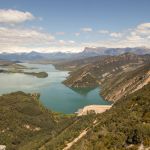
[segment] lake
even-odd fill
[[[39,64],[34,64],[22,63],[21,65],[27,66],[30,69],[25,69],[26,72],[37,72],[44,71],[48,73],[48,77],[46,78],[38,78],[30,75],[20,74],[21,73],[7,74],[1,73],[0,76],[0,94],[8,93],[18,91],[22,91],[31,93],[32,92],[39,92],[41,96],[40,95],[40,99],[43,105],[49,109],[59,112],[66,113],[66,114],[75,112],[79,109],[84,107],[85,106],[93,104],[100,104],[102,105],[111,104],[103,99],[99,94],[100,90],[99,88],[91,89],[93,88],[70,88],[61,83],[64,81],[68,75],[68,71],[64,71],[56,70],[54,66],[50,64],[43,65]]]

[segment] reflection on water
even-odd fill
[[[68,72],[66,71],[60,71],[55,69],[53,65],[48,64],[50,65],[32,64],[23,63],[21,64],[26,66],[31,69],[25,69],[25,71],[33,72],[37,72],[44,71],[48,73],[48,77],[46,78],[38,78],[34,76],[16,73],[12,74],[5,74],[1,73],[0,76],[0,94],[12,92],[16,91],[33,92],[39,92],[41,95],[40,100],[41,98],[41,101],[46,107],[51,109],[55,111],[66,113],[72,113],[83,107],[87,105],[96,104],[108,104],[108,102],[103,100],[101,96],[100,98],[99,92],[99,88],[94,88],[96,89],[90,88],[69,88],[62,84],[61,82],[68,76]]]
[[[86,96],[87,96],[87,95],[89,92],[95,90],[93,89],[97,89],[95,87],[87,88],[71,88],[71,87],[69,88],[81,95]]]

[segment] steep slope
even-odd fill
[[[101,95],[105,97],[105,99],[112,101],[116,101],[120,99],[121,97],[126,96],[129,94],[134,92],[141,88],[145,85],[149,83],[150,81],[150,64],[146,64],[142,66],[130,71],[121,72],[110,78],[107,78],[101,85],[102,88]]]
[[[116,102],[112,108],[106,112],[102,114],[97,115],[95,122],[92,126],[87,129],[85,128],[81,133],[86,130],[86,133],[78,140],[74,140],[78,137],[80,137],[80,133],[73,141],[72,139],[71,147],[68,148],[68,147],[67,143],[65,148],[71,150],[77,150],[81,149],[86,150],[124,150],[128,149],[131,150],[136,150],[140,148],[141,147],[146,150],[146,149],[150,148],[150,84],[146,85],[148,86],[145,86],[141,89],[125,98],[120,99],[118,102]]]
[[[34,149],[32,150],[43,149],[52,149],[50,150],[62,149],[65,145],[65,140],[67,141],[72,140],[75,136],[79,134],[81,130],[88,127],[94,120],[95,116],[91,115],[82,117],[78,117],[74,115],[65,115],[52,112],[43,107],[39,100],[39,94],[33,93],[35,94],[28,94],[21,92],[17,92],[13,93],[7,94],[0,96],[0,145],[5,145],[7,150],[27,150]]]
[[[66,85],[70,87],[92,87],[101,86],[102,88],[102,95],[108,100],[115,101],[119,99],[123,96],[132,92],[138,87],[139,88],[148,83],[150,79],[150,55],[137,55],[129,53],[128,53],[117,56],[113,56],[97,57],[90,58],[83,60],[77,61],[78,63],[71,62],[70,65],[71,65],[75,64],[75,69],[71,72],[70,71],[70,75],[64,83]],[[64,66],[69,68],[68,66],[69,62],[64,64]],[[130,87],[128,90],[124,90],[129,87]],[[85,63],[80,63],[78,62],[83,62]],[[62,63],[61,66],[63,65]]]
[[[6,145],[6,149],[11,149],[15,150],[22,149],[28,150],[26,149],[36,149],[42,145],[49,139],[50,139],[75,121],[75,117],[59,115],[48,110],[41,105],[38,99],[39,95],[35,93],[36,94],[26,94],[22,92],[14,92],[16,93],[7,94],[0,96],[0,145]]]
[[[0,143],[6,145],[7,149],[18,149],[19,146],[28,141],[32,138],[32,139],[36,136],[41,134],[42,136],[42,132],[46,131],[47,130],[52,130],[56,124],[54,117],[52,113],[47,111],[39,102],[38,99],[39,95],[37,94],[31,94],[33,95],[22,93],[24,92],[18,92],[10,94],[1,96],[0,99]]]
[[[92,149],[97,150],[102,149],[107,150],[111,150],[115,149],[117,150],[134,149],[138,149],[140,146],[145,148],[150,146],[150,83],[148,85],[128,96],[121,99],[115,103],[111,109],[102,114],[89,114],[86,116],[77,117],[75,116],[67,116],[59,115],[50,111],[46,109],[39,103],[38,99],[39,95],[37,94],[26,94],[22,92],[18,92],[4,95],[0,97],[0,144],[5,145],[7,149],[25,150],[29,149],[38,150],[60,150],[64,149],[79,150],[79,149],[90,150]]]
[[[115,103],[111,109],[107,111],[102,114],[90,114],[86,116],[78,117],[75,122],[71,124],[54,137],[50,139],[39,148],[41,150],[77,150],[81,149],[86,150],[119,150],[134,149],[136,150],[141,147],[147,148],[150,147],[150,89],[150,83],[141,89],[134,93],[126,97],[121,99]]]

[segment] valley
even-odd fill
[[[110,103],[104,100],[99,94],[100,88],[70,88],[61,83],[66,79],[68,75],[68,71],[62,71],[55,69],[54,65],[48,64],[39,64],[21,63],[21,65],[25,67],[24,72],[32,73],[33,72],[37,73],[41,72],[45,72],[49,75],[45,78],[38,78],[32,75],[28,75],[23,73],[0,73],[0,94],[9,93],[19,91],[21,91],[29,93],[40,93],[40,99],[42,103],[45,107],[54,111],[55,111],[67,114],[73,113],[78,111],[78,109],[82,108],[87,105],[97,104],[105,105],[110,104]],[[62,104],[67,104],[65,105]]]
[[[150,147],[150,142],[150,135],[149,131],[150,125],[150,115],[149,111],[150,93],[150,83],[141,89],[136,92],[125,97],[116,102],[111,109],[101,114],[90,113],[84,116],[68,115],[59,114],[51,111],[47,109],[40,103],[39,98],[39,94],[26,94],[22,92],[18,92],[4,95],[0,96],[0,119],[1,117],[0,124],[0,143],[6,146],[7,149],[21,149],[19,150],[34,149],[44,150],[51,149],[59,149],[57,150],[68,149],[75,150],[80,148],[89,150],[94,149],[120,149],[124,150],[129,149],[138,149],[142,145],[145,149]]]
[[[0,150],[150,150],[150,0],[0,0]]]
[[[51,64],[37,64],[6,62],[1,62],[1,67],[27,70],[28,73],[37,73],[43,71],[48,73],[48,78],[34,78],[23,73],[17,72],[14,75],[17,75],[16,81],[13,75],[12,82],[9,78],[9,84],[6,85],[7,92],[2,90],[5,86],[1,87],[1,93],[8,92],[8,87],[12,85],[15,92],[8,94],[2,94],[0,97],[0,119],[0,143],[8,149],[18,149],[22,150],[31,149],[48,150],[46,149],[56,150],[73,150],[84,149],[88,150],[95,149],[120,149],[124,150],[129,149],[138,149],[139,147],[150,148],[150,135],[149,131],[150,125],[149,115],[150,89],[149,79],[150,79],[150,55],[137,55],[129,53],[127,53],[117,56],[100,56],[87,58],[78,60],[68,61],[63,61]],[[23,80],[15,86],[17,79],[18,81],[18,75],[23,76]],[[32,81],[34,86],[25,89],[25,86],[30,80],[30,86]],[[9,73],[1,72],[1,75],[6,74],[5,77]],[[107,101],[101,99],[100,95],[102,95]],[[2,83],[4,79],[0,77]],[[42,85],[35,84],[40,82]],[[55,67],[61,69],[59,70],[55,69]],[[84,97],[84,103],[81,103]],[[78,111],[78,114],[73,113]],[[55,93],[57,90],[57,97]],[[17,87],[22,84],[23,86]],[[12,90],[10,87],[10,93]],[[49,82],[51,80],[54,82]]]

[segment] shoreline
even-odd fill
[[[80,109],[79,108],[77,112],[74,112],[78,115],[76,116],[81,116],[86,115],[90,113],[94,113],[99,114],[105,112],[105,111],[110,109],[113,105],[114,104],[110,105],[89,105],[84,107]]]

